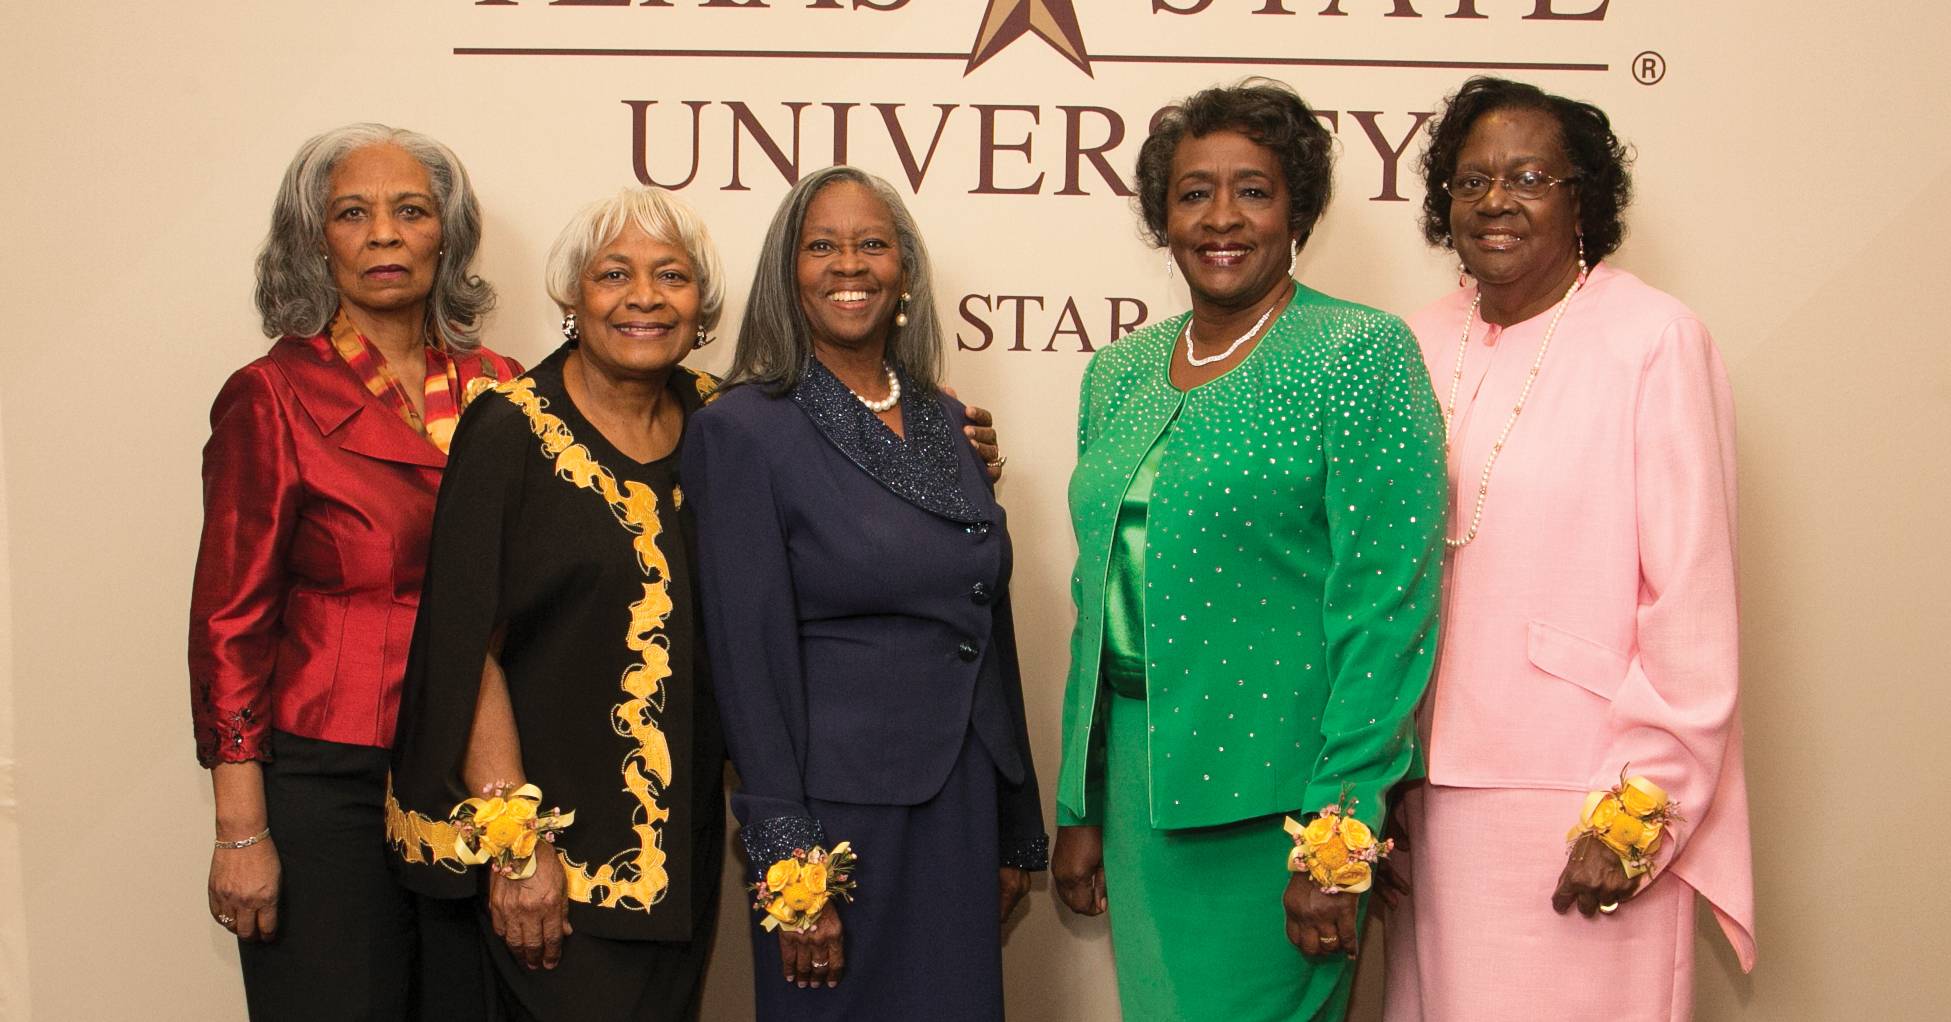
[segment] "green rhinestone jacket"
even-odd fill
[[[1151,820],[1159,829],[1211,826],[1278,812],[1311,811],[1336,800],[1346,788],[1359,802],[1356,816],[1379,827],[1387,789],[1419,768],[1414,712],[1428,682],[1436,645],[1446,481],[1441,418],[1417,343],[1399,318],[1301,287],[1256,346],[1233,370],[1185,392],[1173,387],[1168,372],[1187,315],[1154,324],[1097,353],[1087,370],[1080,397],[1079,459],[1068,490],[1078,554],[1071,587],[1077,612],[1063,712],[1063,754],[1057,797],[1061,825],[1094,824],[1102,806],[1104,704],[1111,696],[1101,679],[1107,573],[1121,501],[1135,470],[1169,425],[1149,505],[1143,606]]]

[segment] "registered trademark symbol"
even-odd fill
[[[1633,59],[1631,67],[1632,74],[1640,84],[1649,86],[1659,83],[1665,76],[1667,68],[1665,58],[1657,52],[1649,50],[1640,53]]]

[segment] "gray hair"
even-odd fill
[[[550,297],[566,311],[574,307],[580,295],[581,275],[600,248],[620,235],[626,227],[634,225],[655,242],[682,247],[696,272],[700,298],[700,326],[707,330],[715,329],[722,311],[724,296],[724,275],[719,255],[701,217],[678,197],[662,187],[627,187],[612,197],[586,205],[562,229],[549,254],[545,270],[545,286]]]
[[[897,192],[882,178],[851,166],[837,165],[816,171],[801,179],[785,196],[765,235],[726,383],[762,383],[771,394],[782,394],[796,387],[811,350],[811,327],[798,298],[796,259],[807,211],[818,192],[837,181],[850,181],[868,188],[886,204],[893,219],[904,275],[903,287],[911,294],[907,324],[892,331],[888,354],[921,393],[932,393],[938,385],[944,356],[940,318],[934,298],[931,263],[916,222]]]
[[[479,208],[464,167],[448,147],[420,133],[371,122],[343,126],[315,136],[303,144],[286,169],[273,208],[270,228],[257,259],[255,300],[266,336],[312,336],[322,332],[338,307],[341,297],[320,252],[324,245],[325,210],[333,168],[351,152],[377,145],[395,145],[414,157],[428,172],[441,225],[442,249],[428,303],[428,330],[452,349],[471,350],[479,346],[480,328],[496,301],[492,285],[468,271],[482,236]]]

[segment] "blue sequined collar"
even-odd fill
[[[955,434],[937,397],[917,395],[906,373],[897,368],[904,395],[900,403],[905,438],[897,435],[876,417],[819,360],[809,358],[791,397],[829,441],[859,467],[899,497],[930,512],[958,522],[971,523],[984,519],[961,486],[961,462]]]

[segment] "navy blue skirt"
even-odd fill
[[[939,1022],[1000,1020],[1004,1015],[999,904],[998,770],[982,743],[970,729],[943,789],[927,802],[912,806],[862,805],[810,800],[807,807],[819,819],[830,842],[850,841],[858,855],[855,900],[840,907],[847,966],[837,987],[799,987],[782,979],[778,937],[752,925],[757,1018],[766,1022],[828,1020],[927,1019]]]

